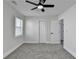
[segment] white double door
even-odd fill
[[[58,31],[59,26],[58,21],[52,21],[54,22],[48,21],[40,21],[39,24],[39,43],[59,43],[59,29]]]

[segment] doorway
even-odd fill
[[[60,31],[61,35],[60,33],[61,39],[61,43],[63,46],[64,42],[64,20],[62,18],[60,21]]]

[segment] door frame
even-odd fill
[[[64,43],[64,19],[61,19],[60,22],[60,32],[61,40],[60,38],[61,42],[62,46]]]

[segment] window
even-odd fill
[[[23,34],[23,20],[19,19],[21,18],[16,17],[15,20],[15,36],[19,36]]]

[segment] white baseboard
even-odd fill
[[[48,44],[60,44],[60,42],[48,42]]]
[[[25,42],[21,42],[21,43],[11,49],[7,52],[3,54],[3,58],[5,58],[6,57],[14,51],[24,43]]]
[[[70,53],[70,54],[76,58],[76,53],[75,53],[67,48],[65,46],[64,49]]]
[[[29,43],[36,44],[37,43],[38,44],[40,42],[30,41],[26,41],[23,43]],[[45,42],[48,44],[60,44],[60,42]]]
[[[30,41],[26,41],[23,43],[35,43],[33,44],[38,43],[40,42]]]

